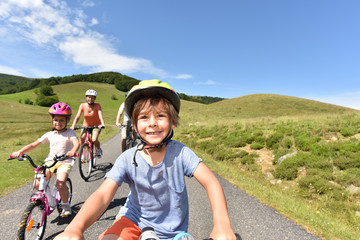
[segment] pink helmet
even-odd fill
[[[49,114],[52,115],[56,115],[71,116],[72,112],[70,106],[65,103],[61,102],[59,102],[52,105],[49,110]]]

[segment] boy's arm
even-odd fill
[[[74,119],[72,126],[70,128],[74,130],[74,129],[80,118],[82,113],[82,104],[80,104],[77,114]]]
[[[197,168],[194,173],[194,176],[205,189],[207,192],[212,209],[213,217],[213,228],[210,237],[214,239],[236,239],[233,231],[231,227],[230,221],[227,209],[225,196],[222,188],[219,182],[216,177],[208,167],[204,163],[200,162]]]
[[[17,152],[13,152],[11,155],[14,157],[18,157],[22,154],[33,150],[38,147],[38,146],[42,144],[39,140],[38,140],[34,141],[34,142],[27,145],[18,151]]]
[[[69,225],[66,227],[65,231],[56,237],[55,236],[55,240],[83,239],[84,239],[83,234],[87,228],[91,226],[95,222],[96,222],[106,209],[112,200],[119,186],[116,182],[111,179],[107,178],[100,186],[86,201]]]

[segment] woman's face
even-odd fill
[[[86,100],[88,104],[93,104],[95,100],[95,96],[86,96]]]
[[[166,107],[163,101],[159,102],[158,106],[151,108],[149,107],[150,101],[147,101],[143,108],[141,110],[137,119],[137,132],[141,137],[147,144],[152,145],[160,144],[164,138],[168,136],[169,132],[174,128],[174,125],[170,125],[170,119],[169,112]]]

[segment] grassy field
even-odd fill
[[[175,131],[175,138],[192,148],[205,162],[211,169],[265,204],[275,208],[282,214],[323,239],[359,239],[360,233],[360,152],[359,135],[360,118],[359,111],[309,100],[285,96],[266,94],[255,94],[206,105],[182,100],[180,125]],[[2,167],[0,181],[1,196],[32,180],[32,174],[29,164],[6,161],[9,154],[40,136],[51,128],[47,108],[22,104],[27,97],[34,100],[36,96],[33,91],[20,93],[0,96],[0,101],[4,110],[0,117],[1,127],[0,135],[1,139],[0,152]],[[124,93],[117,90],[112,85],[95,83],[73,83],[53,87],[61,101],[69,103],[75,113],[79,104],[85,100],[83,93],[86,89],[93,88],[100,94],[96,101],[102,104],[106,126],[101,136],[101,142],[114,135],[118,130],[114,125],[117,111],[124,98]],[[38,159],[43,159],[48,150],[46,145],[31,153]],[[278,161],[286,154],[293,154],[282,161]]]

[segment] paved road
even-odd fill
[[[233,229],[240,234],[243,240],[281,240],[285,239],[296,240],[314,240],[318,238],[307,232],[301,227],[281,215],[275,210],[264,205],[254,198],[242,191],[225,180],[219,177],[219,179],[224,189],[228,204],[229,212],[232,223]],[[105,174],[112,166],[116,158],[121,153],[120,142],[120,136],[118,135],[101,145],[104,151],[104,157],[98,161],[98,167],[88,182],[84,182],[80,177],[76,165],[70,175],[73,182],[73,195],[72,206],[74,213],[78,212],[80,208],[89,195],[100,185]],[[205,190],[201,186],[195,179],[188,179],[187,183],[190,205],[190,223],[189,232],[197,239],[202,239],[208,236],[212,227],[212,221],[211,210]],[[17,224],[28,201],[31,184],[29,184],[0,199],[0,224],[1,230],[0,239],[5,240],[16,239]],[[123,185],[116,194],[114,199],[107,210],[96,223],[91,226],[85,233],[85,238],[90,240],[97,239],[97,236],[112,223],[118,211],[120,205],[124,203],[129,190],[127,186]],[[53,212],[49,217],[44,239],[50,240],[63,231],[72,218],[59,218],[57,212]],[[18,164],[26,164],[22,162]]]

